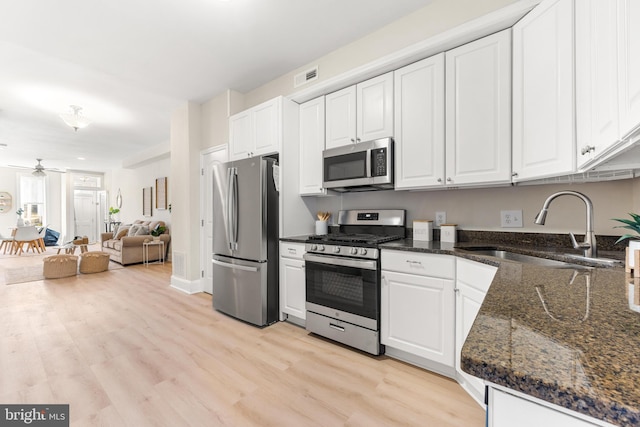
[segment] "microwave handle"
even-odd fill
[[[373,176],[371,162],[371,158],[372,150],[367,148],[366,153],[366,164],[365,162],[366,176],[367,178],[371,178]]]

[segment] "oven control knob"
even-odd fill
[[[362,255],[366,255],[367,253],[367,249],[363,248],[360,249],[360,254]]]
[[[316,250],[320,251],[324,251],[325,249],[324,245],[318,245],[318,249]]]
[[[333,248],[333,252],[335,253],[339,253],[340,251],[340,247],[337,246]]]
[[[317,246],[316,244],[312,244],[310,250],[312,251],[316,251],[318,247]]]
[[[350,250],[350,254],[354,255],[358,253],[358,249],[356,248],[351,248]]]

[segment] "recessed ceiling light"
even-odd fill
[[[77,160],[86,160],[86,158],[82,157],[77,157]]]
[[[1,149],[5,149],[9,146],[5,143],[0,143],[0,151]]]

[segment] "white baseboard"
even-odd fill
[[[170,286],[185,293],[189,294],[193,294],[203,292],[201,280],[199,279],[191,281],[172,275],[171,278],[171,282]]]

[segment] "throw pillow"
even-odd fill
[[[114,238],[115,240],[119,240],[123,237],[127,236],[129,231],[130,226],[120,226],[118,229],[116,236]]]
[[[150,233],[148,226],[142,225],[136,233],[135,235],[137,236],[144,235],[149,235]]]
[[[139,225],[135,225],[135,224],[131,226],[128,231],[127,236],[135,236],[138,231],[139,231],[140,227]]]

